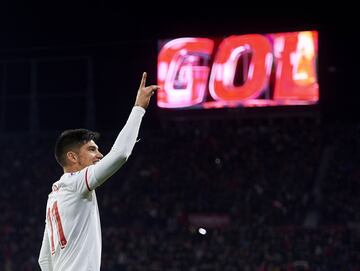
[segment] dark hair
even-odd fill
[[[55,157],[57,161],[62,167],[66,166],[66,153],[71,150],[77,149],[91,140],[97,141],[100,136],[99,132],[95,132],[85,129],[73,129],[69,130],[66,130],[61,133],[56,142],[55,147]]]

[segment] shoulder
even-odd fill
[[[91,165],[77,172],[63,174],[67,176],[65,176],[65,183],[73,188],[74,191],[77,191],[81,193],[87,192],[91,192],[92,191],[91,186],[91,181],[94,177],[93,178],[94,175],[93,170],[94,172],[94,167],[95,166]]]
[[[83,178],[84,174],[82,171],[77,171],[79,172],[68,173],[64,173],[59,180],[53,183],[52,186],[52,190],[50,194],[56,193],[62,191],[69,191],[74,190],[74,183],[79,179]]]

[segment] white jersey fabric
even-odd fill
[[[78,172],[72,173],[64,173],[60,179],[53,184],[51,193],[49,194],[46,209],[45,229],[39,257],[39,264],[42,271],[99,271],[101,263],[101,230],[97,199],[96,198],[95,188],[102,184],[124,164],[130,155],[136,142],[142,118],[145,112],[142,107],[134,106],[125,125],[119,134],[110,152],[94,165],[89,166]]]

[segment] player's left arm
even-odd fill
[[[40,251],[38,262],[42,271],[51,271],[53,270],[52,265],[52,261],[51,257],[50,246],[47,231],[45,227],[42,243],[42,245]]]
[[[130,156],[136,142],[139,131],[142,118],[145,112],[145,109],[138,107],[133,107],[132,111],[129,117],[127,122],[119,134],[109,153],[102,158],[97,164],[90,166],[84,169],[84,173],[85,185],[87,186],[79,190],[86,191],[90,191],[101,185],[103,183],[118,170],[120,169]]]
[[[145,109],[148,107],[151,97],[159,87],[155,85],[145,86],[147,74],[143,73],[142,79],[138,90],[134,106],[126,123],[118,135],[109,153],[95,165],[89,166],[83,170],[84,178],[85,182],[81,180],[80,184],[81,186],[77,191],[90,191],[101,185],[103,183],[118,170],[119,170],[128,159],[136,143],[142,119],[145,113]]]

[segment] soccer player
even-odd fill
[[[109,153],[103,157],[95,142],[100,134],[84,129],[66,130],[58,138],[55,147],[55,158],[64,170],[64,174],[52,186],[52,192],[49,194],[46,209],[45,229],[38,262],[42,271],[99,271],[101,263],[101,227],[95,189],[102,184],[118,170],[128,159],[136,142],[142,119],[151,97],[158,88],[157,84],[145,87],[147,75],[144,71],[136,97],[135,104],[125,125],[117,137]]]

